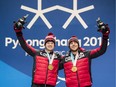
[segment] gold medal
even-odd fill
[[[71,70],[74,72],[78,71],[77,70],[77,67],[75,66],[73,66]]]
[[[49,64],[48,67],[49,70],[53,70],[53,65],[51,64]]]

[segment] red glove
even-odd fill
[[[24,24],[27,22],[25,21],[28,16],[28,14],[26,15],[21,18],[16,22],[14,20],[15,25],[14,23],[14,31],[16,32],[17,36],[21,36],[22,34],[22,30],[24,27],[25,29]]]
[[[99,29],[99,33],[100,31],[103,35],[103,39],[108,39],[109,38],[110,30],[108,26],[108,25],[107,23],[104,27],[106,28],[102,29]]]
[[[17,25],[15,23],[14,27],[14,31],[17,33],[22,31],[23,27],[18,27],[20,28],[16,27]]]
[[[28,16],[28,14],[26,15],[21,18],[16,22],[17,21],[14,21],[15,25],[14,23],[14,28],[15,32],[21,32],[24,27],[25,29],[24,24],[26,23],[26,19]]]
[[[22,26],[18,27],[20,26],[17,27],[18,22],[14,24],[14,31],[15,31],[17,36],[22,36],[22,31],[23,27]]]
[[[110,32],[110,30],[108,26],[108,24],[106,24],[106,32],[102,34],[105,36],[109,36]]]
[[[107,23],[104,27],[104,29],[99,29],[99,33],[100,31],[103,35],[104,36],[109,36],[110,32],[110,30],[108,26],[108,25]]]

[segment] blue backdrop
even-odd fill
[[[91,87],[115,87],[115,0],[9,0],[11,1],[5,0],[1,0],[0,3],[0,36],[0,69],[0,87],[30,87],[31,83],[32,69],[33,61],[32,57],[28,56],[20,46],[17,39],[14,31],[13,30],[13,21],[27,14],[29,14],[28,19],[27,17],[26,29],[23,30],[23,34],[28,43],[29,44],[38,49],[43,49],[43,41],[44,37],[49,33],[47,32],[53,32],[56,36],[57,42],[55,50],[63,55],[68,51],[67,42],[69,38],[73,35],[76,35],[79,39],[81,47],[85,48],[86,49],[93,49],[100,46],[101,40],[101,33],[97,32],[96,21],[96,20],[99,16],[105,23],[108,23],[111,30],[108,48],[105,54],[97,58],[92,60],[92,70],[93,86]],[[65,87],[64,74],[63,70],[62,69],[59,73],[58,78],[57,87]]]

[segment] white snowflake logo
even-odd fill
[[[79,9],[77,9],[77,0],[73,0],[73,9],[71,9],[58,5],[53,6],[45,9],[42,9],[42,0],[38,0],[38,9],[37,10],[23,5],[21,5],[21,9],[31,12],[36,14],[27,26],[28,29],[30,29],[38,18],[41,17],[44,22],[49,29],[53,28],[52,27],[52,26],[45,16],[44,17],[44,13],[45,13],[55,10],[59,10],[69,13],[71,13],[70,17],[69,17],[62,27],[65,29],[67,28],[70,23],[73,19],[75,17],[76,17],[85,29],[89,27],[87,25],[79,14],[86,11],[94,9],[94,6],[93,5],[89,6]]]

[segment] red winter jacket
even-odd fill
[[[58,66],[59,61],[58,60],[54,60],[52,64],[54,68],[52,69],[54,70],[49,70],[48,67],[48,58],[43,57],[39,56],[36,56],[36,63],[35,68],[36,66],[34,73],[34,77],[33,82],[37,84],[46,84],[54,86],[56,85],[57,78]]]
[[[47,57],[47,52],[46,54],[45,50],[37,50],[27,44],[22,35],[22,33],[18,34],[17,33],[17,37],[20,43],[22,48],[30,55],[33,57],[34,57],[33,73],[33,79],[32,83],[40,85],[45,84],[53,86],[55,86],[57,81],[57,76],[59,67],[60,57],[61,59],[60,55],[55,53],[54,59],[52,64],[53,66],[53,70],[49,70],[48,67],[48,61],[49,61]],[[52,52],[48,55],[52,56],[53,54],[53,52]]]
[[[90,73],[89,62],[88,58],[83,58],[78,60],[76,65],[77,67],[77,72],[72,72],[71,68],[72,68],[73,65],[72,62],[68,62],[64,64],[64,68],[66,79],[66,83],[67,87],[81,87],[90,86],[92,84],[91,81]]]
[[[77,70],[78,71],[74,72],[71,70],[73,65],[72,62],[70,54],[70,52],[66,54],[66,55],[63,59],[63,64],[65,75],[66,83],[66,87],[84,87],[91,86],[92,84],[91,75],[91,71],[90,73],[91,69],[91,65],[90,67],[91,63],[91,59],[94,58],[95,58],[105,53],[105,52],[107,48],[107,38],[105,37],[103,37],[102,44],[100,47],[89,51],[85,50],[82,50],[80,47],[78,51],[79,53],[79,57],[76,63]]]

